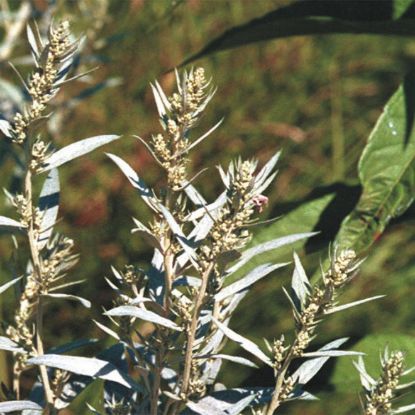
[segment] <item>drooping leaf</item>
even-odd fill
[[[388,102],[370,135],[366,146],[359,162],[359,176],[363,189],[360,199],[356,207],[352,212],[343,222],[336,240],[340,247],[354,248],[358,252],[367,249],[384,230],[391,219],[404,213],[413,200],[415,192],[415,132],[414,128],[415,112],[415,76],[408,76]]]
[[[182,329],[169,319],[162,317],[155,313],[151,311],[147,310],[134,306],[125,305],[114,308],[104,313],[109,316],[128,316],[137,318],[167,327],[173,330],[179,331]]]
[[[51,154],[45,161],[46,166],[40,171],[45,172],[62,165],[76,158],[84,155],[90,152],[99,147],[109,143],[121,137],[120,136],[114,135],[104,135],[92,137],[75,142]]]
[[[240,335],[214,318],[211,319],[218,327],[227,337],[240,345],[244,349],[259,359],[263,362],[272,367],[272,362],[270,358],[264,354],[260,348],[254,343],[250,340]]]
[[[39,198],[39,208],[42,214],[41,231],[38,238],[38,248],[41,249],[46,245],[52,233],[54,224],[55,224],[57,218],[59,207],[59,194],[60,190],[58,170],[53,168],[49,173],[43,185]]]
[[[373,0],[369,1],[353,0],[342,1],[324,0],[301,0],[284,7],[281,7],[249,22],[229,29],[208,43],[198,52],[184,61],[182,65],[187,64],[206,55],[229,49],[244,46],[256,42],[301,35],[317,35],[339,33],[391,35],[411,36],[415,34],[414,22],[415,18],[415,12],[412,0]]]
[[[76,356],[69,356],[53,354],[45,354],[47,355],[37,356],[28,360],[28,364],[41,365],[57,368],[81,375],[108,380],[118,383],[128,388],[134,388],[134,383],[129,378],[127,374],[120,372],[113,364],[103,360],[95,358],[82,357]]]
[[[78,296],[62,293],[49,293],[42,296],[51,298],[60,299],[65,299],[69,300],[76,301],[82,304],[84,307],[89,308],[91,307],[91,303],[90,301]]]
[[[153,193],[147,186],[144,182],[132,168],[123,160],[119,157],[112,154],[107,153],[107,156],[117,165],[127,178],[133,186],[133,187],[137,189],[140,195],[146,204],[151,208],[156,211],[158,210],[158,203]]]

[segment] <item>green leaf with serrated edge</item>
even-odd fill
[[[374,0],[370,1],[352,0],[344,1],[322,0],[305,0],[294,2],[287,6],[278,8],[258,18],[252,20],[244,24],[232,27],[208,43],[198,52],[186,59],[181,65],[185,65],[204,56],[221,51],[244,46],[256,42],[302,35],[319,35],[339,33],[391,35],[411,36],[415,34],[415,11],[409,7],[413,4],[413,0]]]
[[[363,190],[359,202],[349,216],[345,218],[336,239],[337,244],[344,248],[353,248],[359,252],[368,248],[384,230],[391,219],[404,213],[413,200],[415,192],[415,132],[414,128],[415,110],[415,76],[408,76],[386,105],[371,134],[359,162],[359,176]]]
[[[365,353],[364,361],[367,373],[376,379],[379,375],[380,367],[379,357],[387,344],[390,351],[397,350],[401,350],[405,351],[405,367],[409,368],[415,365],[415,337],[396,333],[386,333],[367,336],[352,346],[353,350]],[[360,385],[359,374],[357,370],[351,367],[351,362],[346,360],[338,360],[331,380],[334,385],[340,389],[344,388],[345,384],[349,385],[351,384]],[[402,383],[412,380],[411,375],[402,379]]]

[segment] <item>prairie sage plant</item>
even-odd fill
[[[132,233],[138,234],[155,248],[151,263],[145,270],[128,264],[124,270],[112,269],[116,281],[107,280],[117,295],[114,307],[105,313],[119,329],[115,330],[100,323],[100,327],[123,345],[138,374],[138,387],[131,391],[130,396],[107,393],[105,406],[108,413],[143,414],[238,414],[250,411],[255,414],[274,415],[283,403],[297,399],[315,399],[304,387],[331,357],[362,354],[338,349],[346,342],[346,338],[335,340],[317,350],[312,350],[312,341],[317,335],[319,323],[328,315],[382,297],[378,296],[340,305],[337,297],[357,274],[361,262],[353,250],[332,250],[327,269],[322,268],[320,280],[313,284],[309,280],[297,254],[294,254],[294,268],[291,287],[286,293],[293,310],[294,322],[293,341],[287,341],[283,335],[266,341],[264,349],[231,329],[229,325],[232,315],[253,284],[288,263],[263,263],[237,278],[250,260],[257,255],[314,235],[310,233],[283,236],[244,250],[250,239],[253,226],[261,224],[257,216],[266,206],[269,199],[263,194],[276,176],[275,167],[279,157],[278,152],[259,170],[257,161],[239,159],[225,168],[217,167],[225,190],[212,202],[208,202],[195,186],[198,177],[190,175],[188,158],[191,151],[218,127],[220,122],[198,138],[191,138],[192,133],[215,91],[205,76],[203,69],[197,68],[179,75],[176,71],[177,91],[168,97],[157,82],[151,85],[163,130],[146,141],[138,137],[165,173],[165,187],[157,192],[149,188],[133,169],[117,155],[109,154],[153,213],[153,220],[147,225],[134,218]],[[228,388],[217,381],[223,360],[253,367],[259,362],[273,368],[275,379],[275,387]],[[235,342],[253,358],[223,354],[222,350],[227,340]]]
[[[12,145],[18,146],[24,156],[25,181],[19,194],[6,194],[15,208],[15,218],[0,216],[0,226],[14,233],[15,248],[27,254],[26,267],[0,288],[0,293],[20,282],[21,292],[14,320],[8,323],[0,339],[0,349],[13,352],[13,388],[2,388],[6,401],[0,403],[0,413],[53,414],[66,407],[96,378],[104,380],[102,408],[87,407],[92,413],[113,415],[238,414],[272,415],[284,404],[297,399],[316,399],[305,387],[331,357],[361,355],[361,353],[339,349],[348,339],[337,339],[316,350],[312,342],[318,334],[319,324],[326,316],[381,297],[377,296],[344,304],[339,304],[339,295],[357,274],[361,262],[353,250],[331,250],[327,267],[322,266],[320,279],[311,283],[296,253],[293,258],[293,272],[290,289],[285,291],[293,313],[293,331],[289,336],[279,335],[266,340],[262,347],[228,327],[237,307],[255,283],[288,263],[264,263],[246,271],[249,262],[260,254],[311,237],[314,233],[286,235],[247,249],[253,227],[261,224],[258,216],[266,207],[268,199],[264,194],[275,177],[279,151],[259,169],[256,160],[235,160],[227,168],[217,167],[225,190],[213,201],[209,203],[195,186],[200,173],[192,176],[189,166],[190,152],[220,126],[220,122],[198,138],[191,137],[215,91],[200,67],[177,76],[177,91],[168,97],[157,82],[151,85],[163,130],[146,141],[138,137],[164,172],[164,187],[156,191],[150,188],[126,162],[114,154],[107,154],[121,170],[152,213],[152,220],[147,225],[134,218],[133,234],[145,240],[154,250],[151,262],[144,269],[130,263],[121,270],[113,268],[113,278],[106,280],[115,293],[114,306],[104,313],[112,321],[112,327],[97,321],[98,327],[115,339],[115,344],[92,358],[65,354],[89,342],[80,341],[54,347],[45,346],[43,335],[43,314],[48,301],[75,300],[90,308],[90,302],[80,297],[63,293],[63,289],[79,281],[62,281],[77,259],[71,240],[54,232],[59,206],[58,168],[69,161],[118,138],[114,135],[91,137],[57,149],[38,132],[50,101],[68,80],[67,75],[76,54],[78,41],[72,40],[68,23],[63,22],[51,27],[47,39],[42,39],[36,27],[27,29],[36,68],[24,84],[31,100],[9,120],[1,119],[0,128]],[[361,359],[356,364],[366,390],[362,413],[374,415],[409,412],[413,405],[392,410],[390,402],[399,386],[399,377],[404,374],[402,353],[397,352],[383,357],[381,378],[377,381],[368,376]],[[258,363],[270,367],[274,375],[274,386],[230,388],[218,381],[223,360],[256,368]],[[38,368],[38,375],[28,396],[22,396],[20,381],[23,371]],[[251,358],[225,354],[223,349],[227,340],[237,343]],[[44,181],[38,194],[33,189],[36,180]]]

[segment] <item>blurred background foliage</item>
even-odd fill
[[[256,241],[312,229],[322,233],[306,244],[296,247],[312,275],[326,255],[328,243],[333,239],[343,218],[356,205],[360,192],[357,176],[357,163],[368,136],[384,105],[415,62],[415,43],[410,37],[338,35],[300,36],[259,43],[207,56],[193,63],[203,66],[219,88],[199,129],[201,133],[223,116],[225,122],[193,155],[193,170],[210,167],[197,181],[203,193],[210,201],[220,190],[220,181],[213,166],[227,163],[236,156],[257,157],[261,163],[278,149],[283,149],[278,177],[269,194],[270,203],[263,218],[281,216],[281,220],[268,227],[256,228]],[[60,127],[50,131],[61,145],[97,134],[116,133],[124,136],[117,144],[104,149],[123,157],[151,186],[162,184],[161,173],[134,134],[146,139],[160,130],[149,83],[157,78],[163,88],[170,92],[174,85],[174,75],[169,71],[228,28],[243,23],[290,2],[282,0],[94,0],[60,1],[49,7],[46,0],[35,0],[39,13],[51,6],[55,18],[69,17],[76,33],[87,35],[85,59],[80,63],[83,68],[99,67],[85,79],[69,84],[58,97],[58,104],[67,102]],[[86,280],[75,292],[93,301],[92,317],[103,322],[102,309],[112,304],[111,291],[107,289],[104,277],[110,274],[110,266],[122,267],[126,263],[145,265],[150,253],[149,246],[130,233],[132,215],[144,220],[149,214],[123,176],[101,151],[61,168],[62,199],[59,230],[75,240],[81,258],[72,278]],[[349,345],[358,350],[371,351],[374,368],[385,342],[405,349],[409,364],[415,364],[415,305],[412,286],[415,279],[414,239],[415,209],[411,207],[403,216],[393,222],[371,247],[361,274],[344,296],[344,301],[386,293],[386,298],[326,319],[316,344],[349,335]],[[258,284],[242,304],[231,325],[237,331],[254,339],[290,334],[293,323],[289,306],[280,288],[289,284],[291,269],[285,268]],[[285,404],[281,414],[356,414],[360,385],[350,357],[331,363],[314,384],[314,391],[322,400],[312,403]],[[53,346],[82,336],[105,338],[92,321],[90,311],[69,303],[56,305],[51,303],[46,316],[47,343]],[[222,379],[230,386],[247,385],[268,385],[273,376],[265,370],[253,372],[229,363]],[[30,69],[25,63],[28,47],[24,33],[9,59],[24,73]],[[2,161],[1,187],[11,188],[10,174],[15,162],[9,158]],[[6,62],[1,61],[1,78],[15,84],[19,81]],[[10,258],[12,242],[4,235],[0,248],[1,258]],[[12,316],[15,302],[11,295],[1,307],[4,318]],[[0,372],[3,381],[8,382],[7,361],[3,358]],[[10,279],[10,270],[2,260],[1,281]],[[276,259],[290,260],[292,251],[287,249]],[[94,401],[93,392],[86,392],[85,400]],[[67,413],[81,413],[79,407]],[[21,2],[11,3],[17,9]],[[105,340],[96,347],[104,348]]]

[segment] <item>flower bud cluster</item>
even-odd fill
[[[332,266],[330,270],[326,273],[325,278],[326,283],[330,283],[336,288],[343,286],[346,283],[354,276],[358,264],[356,261],[356,254],[354,250],[349,249],[341,251],[339,255],[335,255],[335,257],[332,262]]]
[[[382,375],[371,392],[367,396],[367,403],[365,409],[365,415],[386,415],[391,413],[392,404],[392,400],[399,383],[399,380],[403,372],[404,366],[404,357],[402,352],[398,351],[392,353],[390,357],[382,363]]]
[[[49,144],[47,144],[41,140],[35,140],[37,141],[33,144],[32,151],[32,158],[29,165],[30,169],[33,173],[38,173],[44,165],[47,157],[48,156]]]
[[[271,350],[273,358],[273,365],[274,369],[278,371],[281,367],[285,357],[286,351],[288,347],[284,346],[284,338],[283,336],[278,340],[274,340],[273,344],[272,345]]]
[[[27,137],[29,127],[32,122],[41,118],[47,104],[53,97],[57,91],[56,83],[58,74],[63,62],[76,48],[70,41],[69,23],[65,21],[59,24],[56,28],[51,27],[48,39],[48,43],[41,53],[42,57],[46,53],[46,58],[37,64],[40,65],[31,76],[27,88],[32,100],[31,104],[26,108],[23,114],[17,112],[13,119],[11,131],[14,143],[23,143]]]
[[[184,75],[183,80],[178,80],[178,92],[174,93],[171,97],[167,98],[169,114],[163,115],[164,134],[157,134],[151,138],[150,145],[155,156],[159,161],[167,172],[168,187],[175,191],[180,190],[186,180],[188,160],[185,155],[189,144],[188,130],[195,125],[208,101],[205,90],[208,85],[205,78],[203,69],[199,68]]]
[[[41,274],[41,288],[42,294],[47,294],[52,284],[62,276],[67,270],[73,266],[76,261],[77,257],[73,252],[74,243],[72,239],[58,235],[52,242],[47,248],[48,248],[46,253],[42,259]]]

